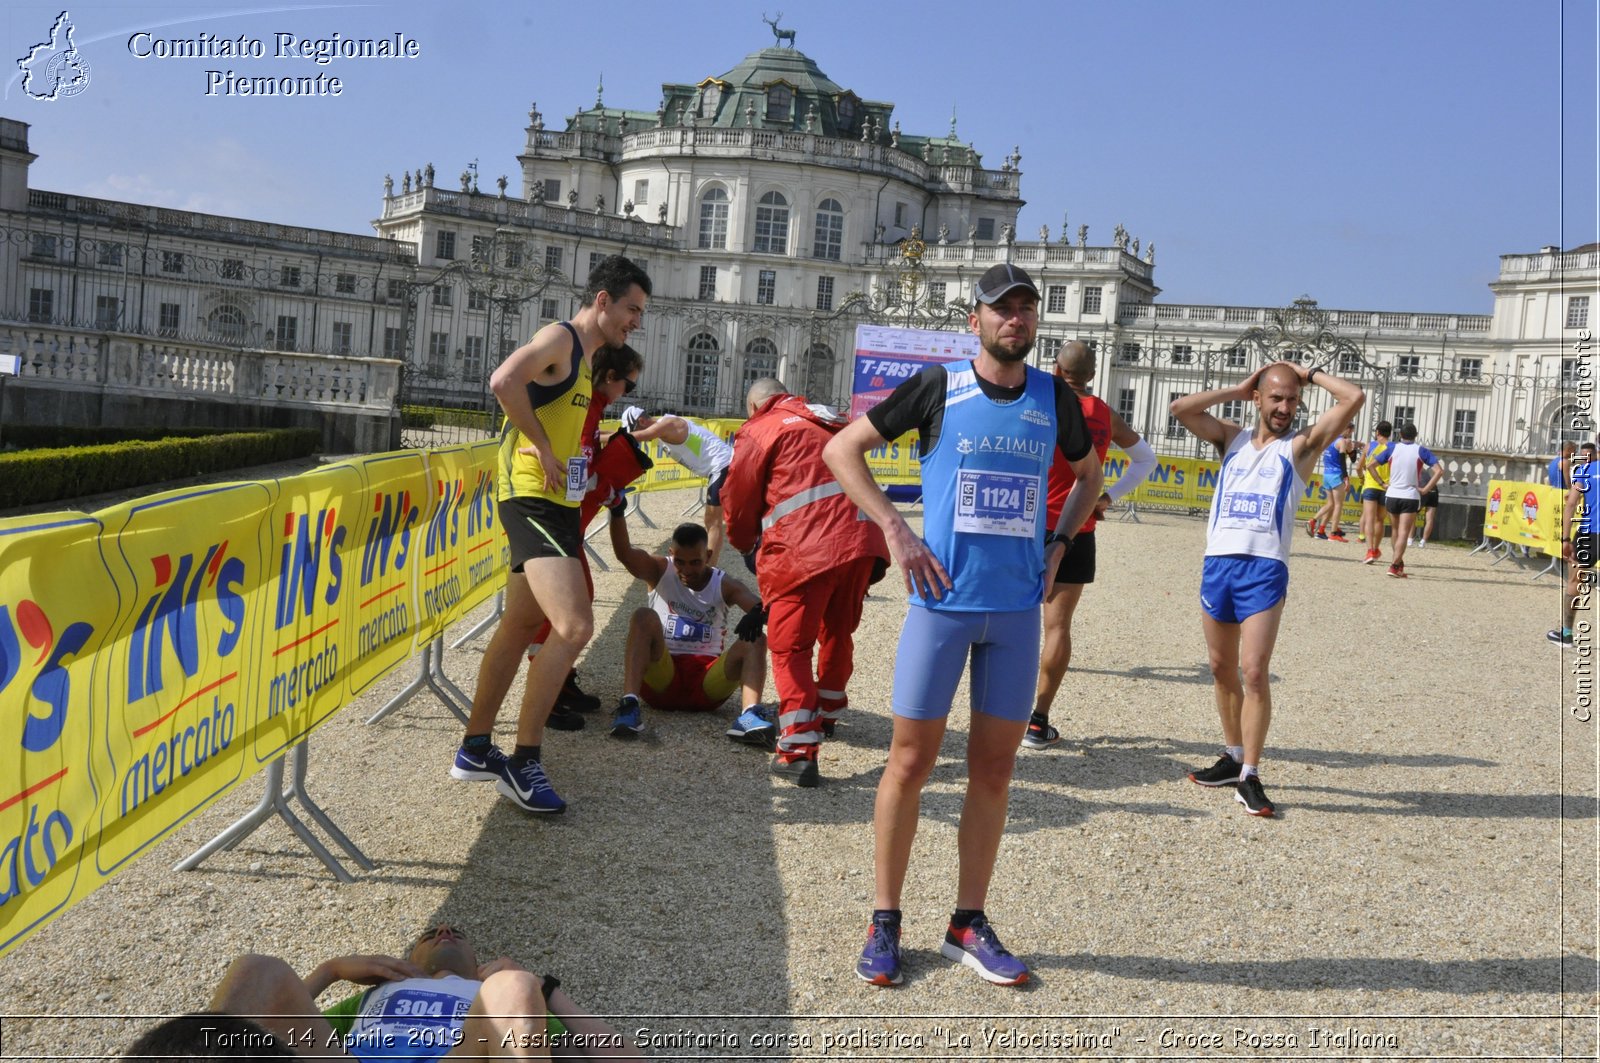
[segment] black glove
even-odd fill
[[[735,633],[740,640],[752,642],[762,636],[767,613],[764,608],[759,606],[752,611],[746,612],[735,627]]]

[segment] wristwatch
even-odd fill
[[[1070,550],[1074,541],[1074,536],[1062,534],[1056,531],[1052,530],[1045,535],[1044,543],[1044,547],[1047,551],[1051,545],[1058,542],[1063,544]]]

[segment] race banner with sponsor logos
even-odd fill
[[[504,584],[507,555],[494,501],[495,445],[377,455],[280,480],[227,484],[163,493],[89,514],[61,513],[0,521],[0,955],[81,899],[219,797],[294,745],[384,674],[411,659],[424,643]]]
[[[1486,537],[1495,538],[1557,557],[1562,555],[1560,520],[1565,501],[1564,494],[1559,488],[1527,482],[1490,480],[1487,491],[1484,532]]]

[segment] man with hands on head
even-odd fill
[[[926,367],[828,443],[823,456],[851,501],[882,527],[911,599],[897,651],[892,697],[893,735],[875,806],[875,901],[857,977],[879,986],[901,982],[900,901],[920,812],[920,797],[938,756],[956,688],[970,651],[972,712],[967,744],[967,786],[958,832],[959,867],[955,906],[941,951],[995,984],[1016,985],[1028,979],[1028,967],[1003,947],[982,911],[1005,825],[1014,761],[1033,706],[1039,664],[1040,604],[1062,558],[1102,492],[1102,472],[1077,398],[1066,382],[1025,364],[1037,330],[1039,293],[1026,271],[1000,263],[978,278],[969,326],[981,341],[976,359]],[[918,537],[876,484],[864,455],[915,428],[920,434],[925,535]],[[1045,508],[1048,471],[1057,450],[1071,463],[1076,480],[1055,527],[1046,534]]]
[[[1216,447],[1222,458],[1208,524],[1200,593],[1203,628],[1226,749],[1213,767],[1189,773],[1190,780],[1207,787],[1234,786],[1236,798],[1252,816],[1273,816],[1275,809],[1264,793],[1258,770],[1271,715],[1269,667],[1287,594],[1290,540],[1296,521],[1296,506],[1317,458],[1353,420],[1366,398],[1360,386],[1319,369],[1282,361],[1258,370],[1237,386],[1190,395],[1172,402],[1170,411],[1192,434]],[[1336,402],[1308,427],[1292,430],[1306,383],[1316,383],[1331,394]],[[1213,416],[1209,408],[1234,400],[1254,403],[1258,416],[1253,430]]]

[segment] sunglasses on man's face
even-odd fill
[[[447,925],[431,928],[423,932],[416,941],[416,946],[436,939],[446,932],[460,939],[465,939],[465,933],[459,928],[452,926]]]

